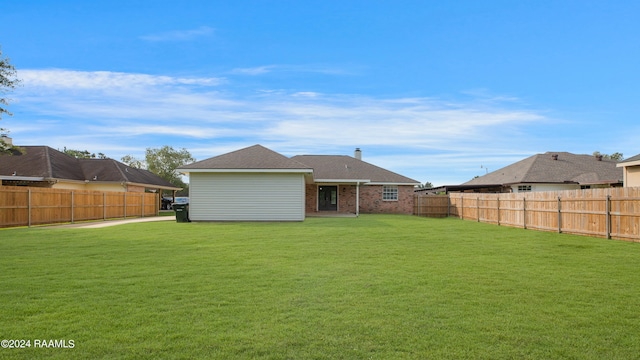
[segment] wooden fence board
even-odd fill
[[[116,218],[154,216],[158,214],[159,205],[157,195],[152,193],[139,193],[107,192],[57,189],[2,186],[0,190],[0,227],[27,226],[45,224]]]
[[[467,220],[531,229],[619,239],[640,242],[640,188],[605,188],[567,191],[491,194],[463,193],[452,193],[448,195],[448,210],[439,214],[433,212],[426,214],[421,206],[416,205],[414,213],[420,216],[431,216],[435,217],[452,216]],[[422,204],[429,201],[430,195],[416,195],[415,204]]]

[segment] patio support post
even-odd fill
[[[360,216],[359,215],[359,182],[356,182],[356,217]]]

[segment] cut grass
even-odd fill
[[[640,260],[638,244],[525,230],[451,219],[430,219],[407,216],[364,215],[359,218],[311,218],[301,223],[143,223],[96,229],[47,228],[0,230],[0,339],[74,339],[74,349],[0,349],[1,358],[101,358],[134,359],[146,358],[381,359],[541,358],[630,359],[640,355],[640,314],[637,310],[640,297]]]

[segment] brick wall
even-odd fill
[[[413,214],[414,196],[414,186],[398,186],[398,201],[383,201],[382,198],[383,185],[361,185],[359,203],[361,213],[378,213],[401,214]],[[338,213],[356,213],[356,195],[357,187],[354,185],[338,185]],[[317,212],[317,200],[318,186],[315,184],[307,184],[305,198],[305,211],[309,214]]]
[[[374,213],[397,214],[413,214],[414,198],[414,186],[398,186],[398,201],[386,201],[382,199],[383,185],[366,185],[360,187],[360,213]]]

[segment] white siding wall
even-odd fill
[[[303,174],[269,173],[191,173],[189,188],[190,193],[189,218],[194,221],[303,221],[305,216],[305,186]]]

